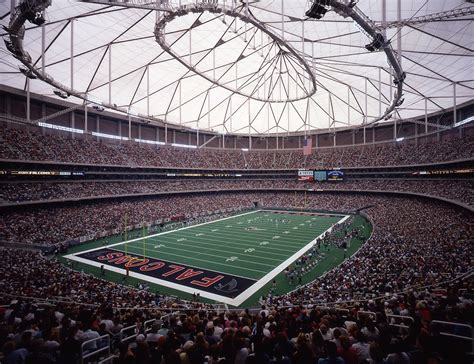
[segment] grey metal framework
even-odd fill
[[[387,19],[389,5],[386,0],[379,1],[382,20],[372,20],[367,14],[367,5],[347,0],[329,0],[328,15],[318,21],[306,19],[291,6],[303,10],[309,2],[212,0],[193,1],[164,0],[152,2],[143,0],[119,1],[85,0],[56,19],[48,17],[49,9],[54,7],[49,0],[11,0],[10,9],[2,17],[6,48],[22,64],[23,86],[28,93],[32,84],[45,91],[45,86],[37,86],[36,77],[52,86],[59,98],[75,97],[81,99],[87,113],[87,105],[93,105],[97,109],[105,108],[137,117],[148,122],[172,123],[196,129],[223,133],[257,135],[278,135],[322,129],[332,130],[346,126],[367,127],[375,123],[416,117],[454,106],[453,125],[457,122],[455,105],[473,98],[474,79],[460,78],[433,63],[423,61],[423,57],[456,57],[467,61],[466,67],[472,66],[472,43],[463,39],[457,44],[456,34],[465,35],[472,29],[474,6],[465,3],[450,9],[422,14],[423,5],[408,18],[402,18],[402,0],[391,2],[392,10],[396,9],[396,19]],[[87,44],[83,36],[84,24],[97,22],[95,29],[101,30],[100,20],[117,16],[124,23],[103,28],[111,34],[98,35]],[[441,45],[431,50],[404,48],[404,39],[413,32],[422,39],[429,38]],[[448,26],[455,21],[461,31],[448,38],[423,25],[434,23]],[[370,55],[364,44],[379,40],[380,47]],[[328,28],[324,37],[318,37],[318,31],[324,27]],[[435,81],[440,84],[432,90],[427,86]],[[0,69],[3,74],[20,73]],[[47,21],[43,24],[37,23],[42,17]],[[451,50],[442,50],[445,44]]]

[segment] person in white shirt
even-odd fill
[[[160,337],[164,336],[160,334],[159,335],[158,331],[160,328],[160,324],[156,323],[155,322],[152,326],[151,331],[146,336],[146,340],[147,342],[157,344]]]
[[[98,332],[93,330],[89,327],[80,335],[80,341],[84,342],[93,339],[99,338],[100,336]],[[92,351],[97,349],[97,341],[93,341],[84,345],[84,350]]]

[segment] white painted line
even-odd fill
[[[159,233],[147,236],[146,239],[179,231],[189,229],[195,227],[215,223],[213,222],[218,222],[229,219],[256,213],[261,211],[260,210],[253,211],[224,218],[220,219],[199,224],[189,226],[178,229]],[[139,237],[139,238],[128,240],[124,242],[121,242],[105,246],[99,248],[95,248],[83,251],[65,256],[66,258],[74,255],[81,254],[107,247],[108,248],[119,245],[137,241],[143,240],[143,237]]]
[[[207,298],[219,302],[226,303],[231,305],[235,305],[235,300],[224,296],[218,295],[190,287],[178,284],[145,275],[131,271],[129,271],[129,276],[135,278],[142,280],[146,282],[151,282],[165,287],[192,294],[195,293],[199,293],[201,297]],[[74,260],[88,265],[99,267],[103,264],[99,262],[91,261],[77,256],[74,256],[68,259]],[[112,271],[120,274],[125,275],[126,273],[125,269],[117,267],[106,265],[106,270]]]
[[[239,306],[269,282],[289,265],[295,261],[313,246],[315,242],[327,232],[332,230],[335,225],[342,223],[348,219],[351,215],[330,214],[334,216],[343,216],[343,218],[334,224],[291,256],[268,273],[238,296],[233,299],[193,288],[152,277],[135,272],[129,271],[129,276],[187,293],[199,293],[201,297],[207,298],[213,300],[235,306]],[[76,256],[78,255],[97,250],[111,247],[141,240],[144,238],[136,238],[128,241],[100,247],[67,255],[65,258],[77,261],[82,263],[99,267],[103,264],[89,260]],[[150,238],[178,231],[225,220],[263,211],[275,212],[271,210],[258,210],[217,220],[160,233],[146,237]],[[105,269],[125,275],[127,271],[124,269],[107,265]],[[230,272],[225,274],[233,275]],[[243,277],[248,279],[255,280],[251,278]],[[303,212],[294,212],[300,214]]]
[[[267,274],[263,277],[256,283],[243,292],[238,296],[234,299],[236,307],[244,302],[260,289],[268,283],[277,275],[292,263],[295,261],[313,246],[315,242],[327,232],[332,230],[335,225],[342,223],[348,219],[351,215],[346,215],[340,220],[334,224],[329,228],[298,251]]]

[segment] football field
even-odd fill
[[[65,258],[104,269],[187,293],[199,293],[201,297],[237,306],[241,304],[296,260],[314,245],[316,239],[337,224],[348,218],[346,215],[283,211],[257,210],[205,223],[100,247],[67,255]]]

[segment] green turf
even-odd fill
[[[341,216],[322,215],[313,217],[267,212],[256,212],[251,214],[233,217],[229,219],[183,229],[160,235],[112,247],[118,250],[139,256],[144,254],[149,257],[210,270],[242,276],[247,278],[258,279],[262,277],[340,220]],[[276,222],[277,219],[286,219],[287,223]],[[253,228],[260,230],[247,230]]]
[[[259,279],[341,219],[341,216],[318,215],[314,217],[285,214],[276,214],[262,211],[247,215],[239,216],[165,234],[130,243],[114,246],[113,249],[125,251],[140,256],[145,252],[146,256],[211,270],[252,278]],[[324,254],[323,258],[314,269],[303,276],[303,284],[314,279],[343,261],[343,250],[330,247]],[[346,255],[351,256],[361,245],[365,237],[369,236],[371,229],[370,224],[361,216],[356,216],[352,226],[365,226],[362,239],[354,239]],[[292,286],[282,273],[276,277],[277,283],[276,294],[281,294],[296,288],[296,281]],[[254,305],[260,296],[268,294],[271,284],[267,284],[244,303],[244,307]],[[157,290],[161,293],[189,298],[188,294],[164,287],[149,284],[153,291]],[[82,251],[105,245],[103,240],[71,249],[69,253]],[[81,263],[78,268],[90,273],[98,274],[98,269]],[[107,272],[107,279],[120,282],[124,276],[111,272]],[[110,244],[121,241],[121,237],[111,237],[106,240]],[[288,219],[288,223],[269,221],[278,217]],[[137,284],[139,280],[128,278],[128,284]],[[129,238],[139,235],[140,231],[129,235]],[[261,229],[248,231],[249,227]],[[281,238],[272,239],[277,236]]]

